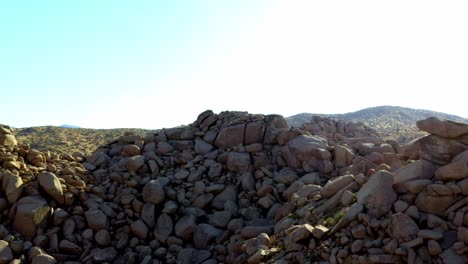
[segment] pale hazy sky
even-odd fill
[[[204,110],[237,110],[268,114],[276,113],[288,116],[302,112],[325,113],[345,113],[372,106],[393,105],[433,110],[468,117],[468,1],[296,1],[292,0],[198,1],[97,1],[23,0],[25,1],[0,1],[0,122],[17,127],[71,124],[83,127],[102,128],[127,127],[158,128],[190,123]]]

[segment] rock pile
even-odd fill
[[[79,153],[62,155],[30,149],[26,146],[17,146],[9,127],[0,127],[0,179],[1,187],[0,263],[33,263],[266,263],[468,263],[468,125],[441,120],[429,119],[419,122],[418,126],[431,134],[406,146],[384,141],[371,131],[352,124],[341,127],[322,118],[298,128],[289,128],[284,118],[278,115],[255,115],[242,112],[223,112],[218,114],[205,110],[192,125],[166,129],[144,137],[127,134],[97,149],[91,156],[85,157]]]

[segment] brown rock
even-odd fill
[[[450,163],[446,165],[441,167],[435,172],[436,178],[437,179],[443,181],[460,180],[468,177],[468,160],[458,160],[458,161]]]
[[[23,189],[24,188],[22,178],[14,174],[9,171],[5,171],[0,177],[1,180],[2,178],[2,185],[9,203],[12,204],[17,201],[17,199],[21,196]]]
[[[36,234],[37,229],[39,225],[45,224],[50,212],[50,208],[45,199],[39,195],[30,196],[24,197],[18,200],[16,204],[17,207],[13,224],[13,228],[18,231],[22,233],[27,239],[32,239]]]
[[[354,154],[352,150],[346,146],[340,145],[336,145],[334,148],[334,156],[335,166],[338,168],[342,168],[351,165],[354,158]]]
[[[448,164],[453,158],[464,151],[468,150],[468,145],[463,144],[454,139],[443,138],[439,136],[435,135],[431,135],[418,139],[418,143],[420,147],[420,157],[435,164],[442,165]]]
[[[368,181],[363,186],[356,195],[358,202],[368,209],[369,214],[378,218],[389,212],[397,196],[392,187],[393,183],[393,175],[386,171],[381,170],[372,175]]]
[[[387,230],[390,234],[392,238],[404,242],[409,241],[413,239],[418,235],[419,229],[417,225],[410,217],[403,213],[397,213],[392,215],[390,219],[390,223]]]
[[[432,256],[436,256],[439,255],[442,251],[442,249],[437,241],[433,240],[429,240],[427,243],[427,247],[430,255]]]
[[[446,138],[456,138],[468,133],[468,124],[461,123],[449,120],[441,119],[434,117],[429,117],[429,118],[422,120],[417,121],[416,126],[417,124],[418,128],[431,134],[437,135]]]
[[[40,174],[37,177],[40,187],[49,195],[56,201],[61,204],[63,204],[64,203],[64,199],[62,187],[60,181],[56,175],[50,172],[45,171]]]
[[[292,227],[285,232],[289,234],[285,237],[285,241],[296,242],[310,238],[314,229],[310,224],[304,224],[302,225],[297,225]]]
[[[468,228],[464,227],[458,227],[458,233],[457,231],[458,240],[463,242],[467,244],[468,244]]]
[[[321,160],[325,160],[326,158],[328,161],[331,157],[331,153],[326,150],[328,147],[327,141],[323,138],[318,136],[312,135],[299,135],[289,141],[287,145],[292,154],[300,161],[308,160],[312,158],[316,158]]]
[[[245,127],[246,127],[245,122],[232,122],[234,123],[229,123],[222,126],[219,132],[215,142],[214,144],[219,148],[230,148],[239,145],[243,145],[244,143]]]
[[[426,191],[422,191],[424,192],[419,193],[416,199],[415,204],[418,209],[423,212],[440,216],[444,216],[446,211],[455,200],[455,197],[451,195],[442,196],[438,195],[432,195]]]
[[[145,202],[149,202],[155,204],[155,205],[159,204],[163,202],[165,198],[165,192],[159,181],[155,180],[150,180],[144,187],[142,191],[143,199]]]
[[[265,125],[263,121],[254,121],[256,122],[251,122],[247,123],[246,127],[245,134],[244,144],[248,145],[249,144],[258,143],[263,141],[263,137],[265,133]]]
[[[77,245],[69,240],[64,239],[60,241],[60,243],[59,247],[61,252],[67,254],[76,255],[80,255],[82,252],[81,248]]]

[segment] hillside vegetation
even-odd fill
[[[286,118],[288,124],[295,127],[299,127],[302,123],[310,121],[311,117],[315,115],[327,117],[338,120],[357,122],[361,122],[370,127],[375,129],[384,139],[393,139],[402,142],[407,142],[411,140],[427,134],[419,130],[415,125],[417,121],[430,117],[436,117],[461,122],[468,123],[468,119],[444,113],[420,109],[415,109],[396,106],[379,106],[364,109],[354,112],[342,114],[322,114],[302,113]]]
[[[77,151],[86,154],[90,154],[100,146],[105,144],[117,138],[125,133],[131,133],[143,136],[152,131],[153,130],[137,129],[135,128],[99,129],[73,128],[66,127],[44,126],[40,127],[19,128],[14,132],[19,144],[29,144],[33,148],[43,151],[47,150],[64,153],[72,153]]]

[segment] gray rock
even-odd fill
[[[145,223],[141,220],[139,219],[135,221],[130,225],[130,230],[133,234],[142,239],[146,239],[148,235],[149,230]]]
[[[224,209],[224,206],[227,201],[236,201],[237,195],[237,191],[235,186],[233,185],[228,185],[228,186],[212,200],[212,206],[217,209],[221,210]]]
[[[389,212],[397,196],[392,187],[393,183],[393,175],[386,171],[381,170],[373,174],[370,178],[357,193],[357,197],[358,203],[362,204],[368,211],[368,214],[379,218]]]
[[[13,253],[10,247],[8,242],[3,240],[0,240],[0,263],[7,263],[13,260]]]
[[[93,256],[93,260],[95,261],[102,262],[109,262],[115,259],[118,253],[115,248],[111,247],[106,247],[108,248],[97,249],[93,250],[91,254]]]
[[[204,249],[208,248],[209,243],[211,242],[222,233],[222,230],[216,228],[208,224],[200,224],[195,228],[193,236],[193,241],[196,248],[200,249]]]
[[[107,229],[108,225],[108,221],[107,217],[102,211],[98,210],[90,210],[85,212],[85,216],[89,227],[96,231],[102,230],[103,229]]]
[[[172,220],[170,216],[166,214],[161,214],[158,219],[157,222],[156,227],[154,231],[155,235],[155,237],[162,241],[165,241],[169,235],[173,232],[174,226]]]
[[[190,215],[186,215],[180,219],[179,219],[175,225],[175,234],[180,238],[186,241],[190,239],[196,226],[195,219],[196,219],[194,215],[188,214]]]

